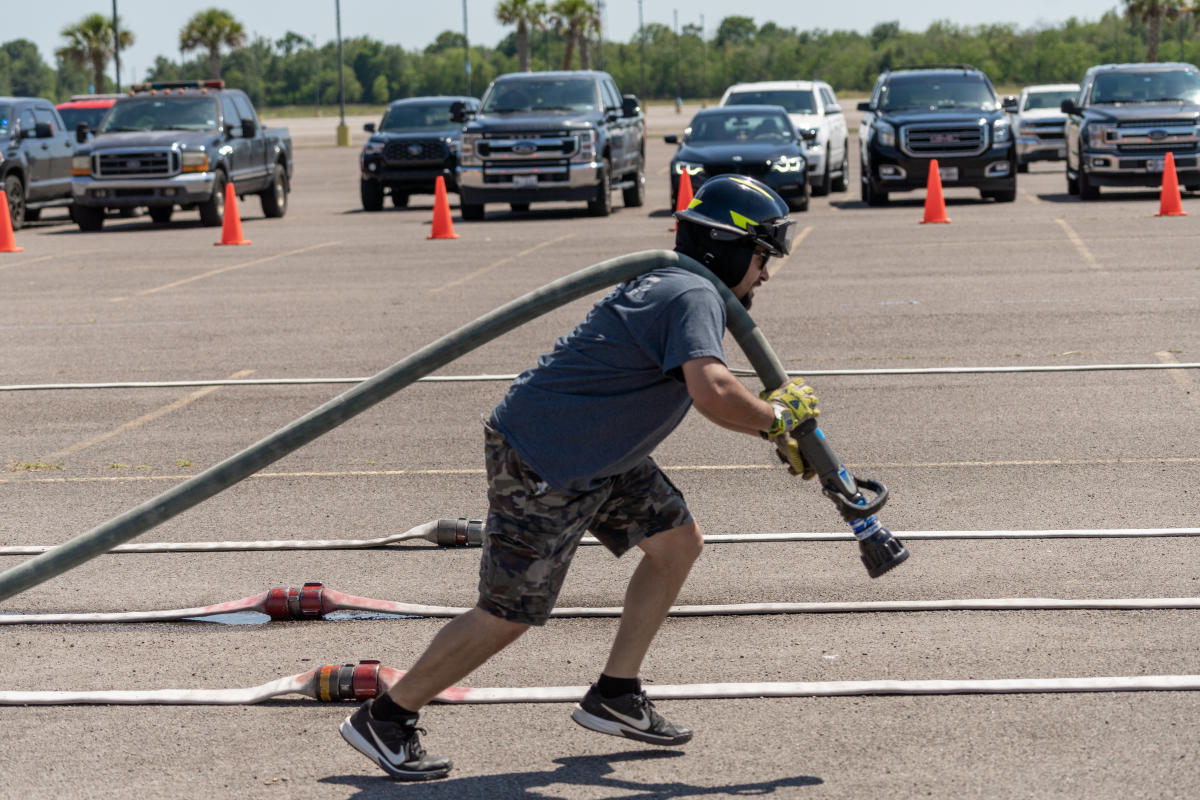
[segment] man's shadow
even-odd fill
[[[788,787],[815,786],[824,783],[819,777],[797,776],[761,782],[715,786],[699,786],[678,780],[658,782],[639,782],[615,777],[613,765],[624,762],[682,758],[686,754],[676,751],[629,751],[603,755],[565,757],[556,760],[557,769],[537,772],[518,772],[456,779],[452,777],[431,782],[406,784],[403,788],[405,797],[462,800],[473,798],[528,800],[570,800],[578,795],[571,786],[589,786],[613,789],[622,800],[660,800],[664,798],[744,797],[772,795],[777,789]],[[355,775],[330,776],[319,780],[323,783],[352,786],[358,789],[351,800],[370,800],[374,798],[395,797],[398,789],[396,783],[383,774],[378,777]]]

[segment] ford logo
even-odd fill
[[[1152,140],[1161,140],[1167,138],[1168,134],[1167,131],[1160,129],[1156,129],[1149,132],[1148,137]]]
[[[141,167],[141,162],[137,160],[129,160],[125,162],[125,167],[132,169],[136,169]]]
[[[407,148],[408,155],[413,156],[417,156],[421,155],[423,147],[419,144],[410,144]]]
[[[520,141],[513,144],[512,151],[514,154],[525,155],[534,154],[537,150],[537,146],[535,142],[529,141]]]

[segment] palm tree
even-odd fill
[[[1164,19],[1177,20],[1182,14],[1193,10],[1193,4],[1187,0],[1124,0],[1127,16],[1132,20],[1140,20],[1147,24],[1147,62],[1157,62],[1161,26]]]
[[[495,12],[498,21],[506,25],[517,24],[516,41],[521,71],[531,71],[531,53],[530,28],[540,29],[544,28],[548,8],[543,0],[501,0],[496,7]]]
[[[209,77],[215,79],[220,77],[220,49],[222,45],[234,48],[241,46],[245,40],[245,32],[243,26],[227,11],[213,7],[197,13],[186,24],[180,32],[180,50],[185,51],[208,49]]]
[[[68,44],[58,49],[55,55],[81,70],[86,64],[91,66],[93,78],[92,84],[95,92],[104,92],[106,66],[114,53],[114,41],[112,19],[101,14],[95,13],[87,16],[75,24],[65,26],[59,33],[68,40]],[[134,41],[134,35],[120,24],[120,44],[122,48],[130,47]]]
[[[594,4],[588,0],[557,0],[550,9],[550,22],[559,33],[565,33],[566,47],[563,65],[564,70],[570,69],[574,48],[578,42],[581,52],[581,63],[584,69],[590,68],[590,56],[587,46],[586,34],[590,31],[598,30],[600,23],[598,10]]]

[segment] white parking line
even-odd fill
[[[442,286],[431,289],[430,293],[438,293],[447,289],[456,287],[466,282],[489,272],[497,267],[534,252],[549,245],[557,243],[573,237],[575,233],[569,233],[554,239],[542,242],[532,247],[467,274]]]
[[[1107,272],[1100,266],[1083,241],[1063,217],[1054,220],[1061,226],[1068,237],[1088,265],[1094,269],[1100,274],[1107,274]]]

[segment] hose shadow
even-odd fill
[[[454,799],[503,797],[507,800],[569,800],[579,794],[573,787],[588,786],[611,790],[623,800],[661,800],[665,798],[715,798],[765,796],[784,788],[822,785],[824,780],[811,776],[795,776],[760,782],[714,786],[697,786],[677,779],[658,782],[628,780],[617,775],[614,766],[626,762],[684,758],[685,754],[678,751],[629,751],[603,755],[564,757],[553,762],[561,766],[552,770],[508,773],[456,779],[452,777],[430,783],[410,784],[404,787],[405,797]],[[341,775],[323,778],[318,782],[358,788],[358,793],[351,796],[353,800],[368,800],[396,796],[396,783],[384,776]]]

